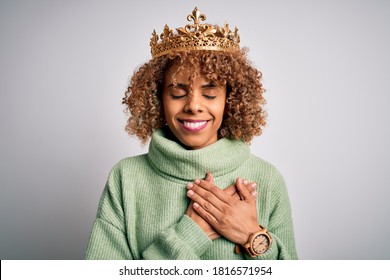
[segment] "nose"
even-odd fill
[[[203,106],[202,101],[198,94],[197,94],[194,92],[193,92],[187,96],[186,99],[186,103],[184,109],[185,112],[188,113],[196,114],[197,113],[203,112]]]

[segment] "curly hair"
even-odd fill
[[[219,139],[224,137],[241,140],[249,143],[255,135],[260,135],[266,123],[266,114],[264,107],[266,102],[263,96],[265,91],[261,83],[262,73],[252,66],[247,57],[247,50],[243,49],[237,52],[201,51],[175,52],[150,60],[134,72],[122,102],[126,107],[125,111],[129,116],[125,130],[129,135],[136,135],[144,145],[155,130],[166,125],[161,99],[163,83],[168,70],[175,62],[180,64],[174,75],[189,65],[198,66],[200,75],[209,81],[218,85],[226,84],[227,88],[225,111],[222,123],[218,133]]]

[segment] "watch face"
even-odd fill
[[[252,247],[255,253],[261,255],[265,253],[268,249],[270,244],[269,245],[269,240],[267,236],[264,234],[258,234],[254,239],[252,245]]]

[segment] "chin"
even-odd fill
[[[209,142],[208,140],[200,139],[192,139],[194,140],[188,139],[180,139],[181,144],[185,146],[188,149],[198,149],[203,148],[213,143],[214,142]]]
[[[213,134],[215,133],[210,133],[210,131],[204,131],[196,133],[192,133],[184,131],[182,127],[173,127],[173,129],[170,129],[172,133],[175,137],[177,142],[179,143],[187,149],[191,150],[203,148],[217,141],[217,137]]]
[[[202,147],[206,144],[202,142],[190,141],[180,141],[180,143],[184,146],[189,149],[199,149],[197,148]]]

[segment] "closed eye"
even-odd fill
[[[204,97],[208,99],[212,100],[216,98],[216,96],[209,95],[203,94]]]
[[[180,99],[185,97],[186,95],[187,97],[187,92],[188,86],[184,84],[180,83],[175,84],[173,83],[172,83],[167,86],[170,91],[170,95],[172,98],[173,99]]]
[[[212,100],[216,98],[218,96],[214,93],[218,92],[219,87],[216,84],[212,83],[207,83],[209,84],[202,85],[203,92],[203,96],[207,99]]]
[[[170,94],[173,99],[179,99],[184,98],[187,94],[182,95],[178,95]]]

